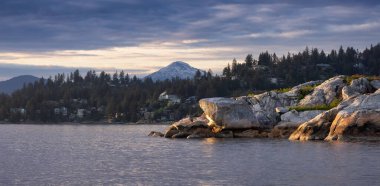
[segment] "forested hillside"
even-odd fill
[[[251,54],[247,55],[245,61],[240,63],[234,59],[231,64],[224,68],[222,75],[215,75],[210,70],[206,73],[197,72],[194,78],[185,80],[175,79],[154,82],[151,78],[139,79],[135,76],[131,77],[123,72],[111,74],[100,72],[90,71],[83,77],[78,70],[69,74],[58,74],[54,77],[47,79],[43,79],[33,84],[25,85],[22,89],[15,92],[11,95],[0,94],[0,120],[14,122],[25,121],[48,122],[77,121],[107,121],[134,122],[141,120],[158,121],[165,121],[178,119],[188,115],[196,115],[200,113],[197,100],[207,97],[225,97],[246,95],[250,93],[271,89],[288,87],[311,80],[326,79],[338,74],[349,75],[355,74],[380,75],[380,43],[361,52],[351,47],[344,49],[333,50],[328,53],[322,50],[307,48],[299,53],[280,56],[266,52],[261,53],[256,60]],[[174,102],[169,99],[158,99],[164,91],[179,98],[180,102]]]

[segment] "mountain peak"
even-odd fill
[[[177,61],[173,62],[169,65],[167,66],[173,66],[177,65],[182,66],[191,66],[189,64],[182,61]]]
[[[173,62],[167,66],[161,69],[160,70],[149,75],[146,77],[152,78],[152,80],[157,81],[162,81],[167,79],[178,78],[182,79],[193,78],[195,74],[199,69],[195,68],[191,66],[187,63],[182,61],[176,61],[174,62]]]

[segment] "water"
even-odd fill
[[[292,142],[285,140],[253,139],[227,139],[175,140],[160,138],[146,137],[151,130],[164,130],[165,126],[155,125],[132,126],[112,125],[108,126],[64,125],[0,125],[0,185],[114,185],[118,184],[125,185],[380,185],[380,143],[362,143]]]

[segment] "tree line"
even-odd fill
[[[360,52],[351,47],[345,48],[341,47],[337,50],[333,50],[328,53],[316,48],[310,49],[306,47],[301,53],[283,55],[279,57],[274,53],[262,52],[255,60],[252,54],[247,55],[244,61],[240,63],[235,59],[225,67],[220,75],[215,74],[210,70],[206,72],[198,71],[192,79],[181,79],[175,78],[163,81],[154,81],[148,77],[142,79],[126,74],[122,71],[111,74],[103,72],[88,71],[84,76],[77,70],[69,74],[61,74],[29,84],[9,95],[0,93],[0,121],[17,122],[21,120],[26,121],[53,122],[70,121],[70,112],[78,112],[78,109],[84,109],[88,112],[85,119],[97,121],[118,116],[120,121],[127,122],[136,122],[144,117],[142,111],[155,113],[155,120],[166,110],[175,113],[176,117],[182,117],[186,115],[196,115],[200,113],[197,103],[184,103],[187,98],[194,96],[197,100],[208,97],[223,97],[240,96],[271,89],[289,87],[311,80],[326,79],[338,74],[349,75],[357,74],[380,75],[380,43]],[[178,96],[182,99],[183,103],[172,105],[158,100],[159,95],[165,91]],[[54,109],[66,107],[69,113],[64,117]],[[20,108],[24,109],[26,113],[20,112]]]
[[[274,53],[270,55],[267,51],[260,53],[257,60],[253,58],[251,54],[247,55],[244,62],[238,63],[235,58],[231,64],[224,68],[223,75],[229,79],[237,79],[241,82],[242,88],[250,90],[254,89],[261,90],[266,90],[274,88],[288,87],[312,80],[325,79],[338,74],[343,75],[363,74],[368,75],[380,75],[380,43],[375,46],[371,46],[360,52],[352,47],[348,47],[344,50],[342,46],[337,50],[331,50],[329,54],[322,50],[315,48],[310,50],[307,46],[305,50],[296,54],[289,54],[279,57]],[[275,83],[271,82],[274,78],[275,79],[281,82]]]

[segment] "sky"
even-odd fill
[[[280,55],[302,51],[307,45],[310,49],[314,47],[328,51],[343,46],[352,46],[360,50],[380,42],[380,1],[307,0],[278,0],[246,1],[240,0],[98,0],[0,0],[0,80],[24,74],[47,77],[55,74],[79,69],[83,72],[92,69],[99,71],[113,72],[123,70],[127,73],[141,77],[175,61],[184,61],[197,68],[218,72],[235,58],[241,63],[247,54],[252,54],[256,59],[260,52],[268,51]]]

